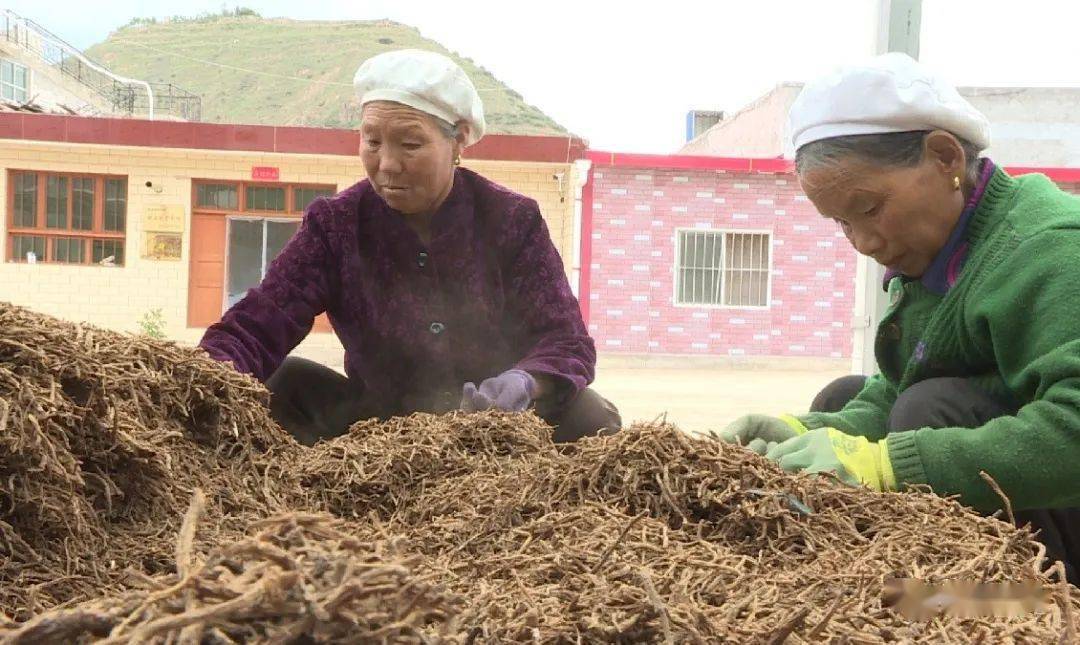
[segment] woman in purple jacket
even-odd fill
[[[330,198],[318,199],[309,206],[299,230],[268,269],[265,279],[208,329],[200,344],[210,355],[264,381],[271,392],[271,413],[303,444],[342,434],[357,420],[460,409],[522,411],[534,406],[537,414],[555,427],[555,441],[573,441],[583,436],[618,430],[622,424],[615,407],[587,387],[594,377],[596,352],[537,203],[458,166],[462,149],[480,139],[485,127],[481,100],[464,71],[444,55],[404,49],[375,56],[360,67],[354,81],[362,105],[360,154],[368,178]],[[310,332],[315,317],[325,311],[345,349],[345,376],[317,363],[286,355]]]

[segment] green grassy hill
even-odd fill
[[[461,64],[476,85],[484,101],[489,132],[521,134],[567,134],[565,129],[477,64],[450,51],[406,25],[388,21],[331,22],[218,16],[154,23],[138,21],[111,34],[105,41],[90,48],[86,53],[118,74],[155,82],[172,83],[202,97],[202,121],[337,127],[355,127],[359,111],[351,86],[352,78],[361,61],[387,50],[416,47],[446,54]]]

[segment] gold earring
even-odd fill
[[[461,163],[461,159],[460,155],[456,155],[454,158],[453,163],[455,166],[459,166]]]
[[[954,189],[958,191],[961,189],[961,182],[960,177],[956,176],[953,183],[954,185]]]

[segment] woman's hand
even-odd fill
[[[833,428],[820,428],[789,440],[769,450],[766,457],[775,462],[785,471],[814,473],[819,472],[832,472],[837,474],[841,480],[853,485],[863,484],[877,491],[888,491],[897,490],[897,484],[888,453],[886,441],[872,442],[861,436],[851,436]]]
[[[770,447],[806,432],[806,428],[793,417],[786,416],[778,417],[756,414],[742,416],[727,426],[718,436],[721,441],[727,443],[734,443],[748,448],[759,455],[764,455]]]
[[[542,394],[540,386],[536,378],[523,370],[511,369],[495,377],[484,380],[479,387],[470,382],[464,385],[461,409],[467,412],[477,412],[494,408],[502,411],[513,412],[521,412],[526,410],[532,402]]]

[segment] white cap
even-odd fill
[[[453,125],[463,120],[470,125],[470,134],[465,143],[470,146],[484,135],[486,127],[482,102],[473,84],[462,68],[445,56],[432,52],[413,49],[403,49],[380,54],[365,61],[354,75],[354,87],[362,105],[374,101],[391,101],[411,107],[441,119]]]
[[[987,118],[959,94],[956,88],[907,55],[899,53],[890,53],[875,57],[862,64],[844,67],[807,83],[793,104],[789,114],[789,124],[794,150],[816,141],[842,136],[926,130],[945,130],[983,149],[990,146],[990,127]]]

